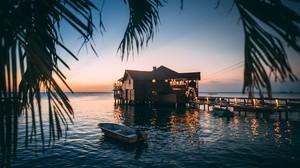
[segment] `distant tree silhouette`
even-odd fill
[[[39,143],[44,147],[47,139],[49,144],[53,144],[55,140],[62,136],[62,125],[67,126],[72,120],[73,110],[67,97],[56,79],[61,81],[71,90],[65,81],[65,77],[59,66],[69,67],[63,56],[57,54],[57,48],[65,50],[69,55],[77,59],[74,53],[64,45],[60,31],[63,22],[67,23],[82,36],[82,45],[88,45],[96,52],[90,42],[93,37],[95,26],[93,22],[92,11],[98,10],[91,0],[0,0],[0,7],[0,127],[1,165],[9,166],[11,153],[16,154],[18,138],[18,117],[24,114],[26,122],[26,136],[25,143],[26,147],[32,141],[40,138]],[[299,27],[300,19],[299,14],[286,6],[279,0],[234,0],[234,6],[238,9],[245,36],[245,62],[243,92],[249,92],[249,97],[253,96],[255,88],[261,92],[266,89],[270,98],[272,92],[270,80],[266,67],[270,69],[270,74],[283,81],[289,78],[292,82],[297,79],[289,65],[285,48],[285,43],[299,54],[300,49],[299,38]],[[139,51],[148,45],[149,40],[153,38],[157,27],[160,21],[158,9],[163,6],[164,0],[123,0],[129,11],[129,18],[128,25],[118,48],[122,60],[131,53]],[[44,127],[42,110],[48,110],[49,126]],[[42,109],[41,98],[44,91],[49,109]],[[48,128],[49,136],[45,137],[44,129]],[[104,30],[103,24],[100,18],[100,31]],[[183,0],[181,0],[181,8],[183,4]]]

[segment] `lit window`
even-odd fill
[[[152,79],[152,83],[155,83],[157,81],[154,79]]]

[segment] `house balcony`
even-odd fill
[[[122,90],[122,83],[118,82],[117,82],[113,84],[113,91]]]

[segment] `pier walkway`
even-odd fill
[[[233,97],[201,97],[201,96],[197,98],[197,99],[190,103],[190,105],[199,106],[199,108],[205,110],[209,111],[213,109],[213,107],[217,106],[218,107],[229,107],[233,108],[234,111],[241,112],[257,112],[257,113],[261,112],[265,113],[266,112],[300,112],[300,99],[288,98],[255,98]]]

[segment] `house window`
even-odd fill
[[[129,78],[128,83],[129,84],[131,84],[131,80]]]

